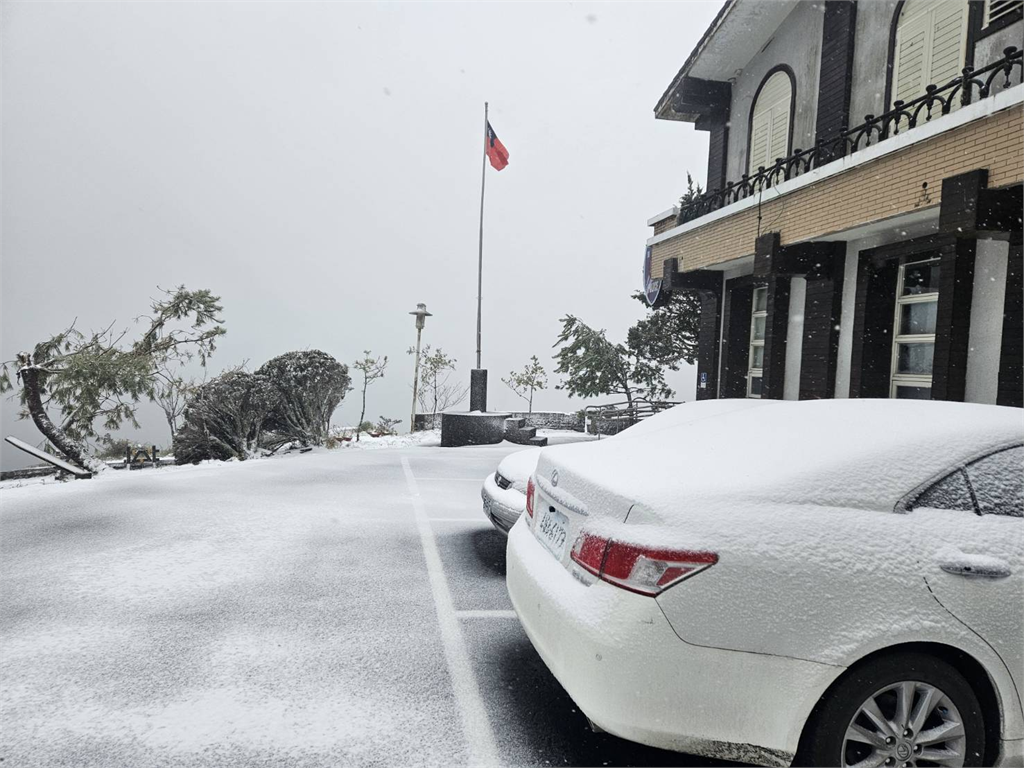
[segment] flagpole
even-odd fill
[[[484,121],[485,150],[482,156],[481,192],[480,208],[479,231],[478,272],[477,316],[476,325],[476,369],[481,369],[481,329],[482,307],[482,280],[483,246],[484,197],[486,176],[488,125],[488,104],[485,100]]]

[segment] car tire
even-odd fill
[[[927,765],[925,750],[945,748],[962,750],[964,767],[984,765],[985,745],[985,725],[978,698],[964,676],[944,660],[923,653],[898,652],[875,658],[852,668],[818,703],[805,726],[794,766],[847,766],[873,756],[887,756],[883,767],[915,766],[920,758]],[[912,718],[900,717],[900,698],[910,703],[904,706],[912,715],[918,712],[921,725],[914,734]],[[948,741],[922,745],[940,733],[955,735]],[[873,719],[880,712],[884,717],[884,724],[878,725]]]

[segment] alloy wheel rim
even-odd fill
[[[842,767],[847,768],[920,768],[931,766],[959,768],[964,765],[966,750],[966,733],[960,713],[948,696],[937,687],[918,681],[901,681],[878,690],[860,705],[845,732],[842,748]]]

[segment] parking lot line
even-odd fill
[[[419,492],[417,482],[406,457],[402,457],[401,462],[412,500],[414,514],[424,554],[428,575],[439,623],[443,647],[464,732],[471,766],[498,766],[499,762],[495,741],[465,646],[443,568],[436,541]]]
[[[460,619],[484,618],[514,619],[518,617],[514,610],[459,610],[455,612]]]

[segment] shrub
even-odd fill
[[[196,388],[184,411],[182,428],[174,435],[174,455],[177,464],[196,463],[205,459],[247,459],[258,449],[265,424],[280,400],[280,395],[264,375],[235,370],[224,374]]]
[[[392,419],[382,416],[381,416],[376,424],[373,428],[374,431],[381,435],[392,435],[396,434],[395,426],[401,423],[402,419]]]
[[[329,432],[331,417],[350,387],[350,379],[347,367],[320,350],[290,352],[273,358],[258,369],[255,375],[264,377],[277,394],[276,403],[264,427],[274,434],[267,437],[273,442],[296,441],[304,445],[323,444]]]

